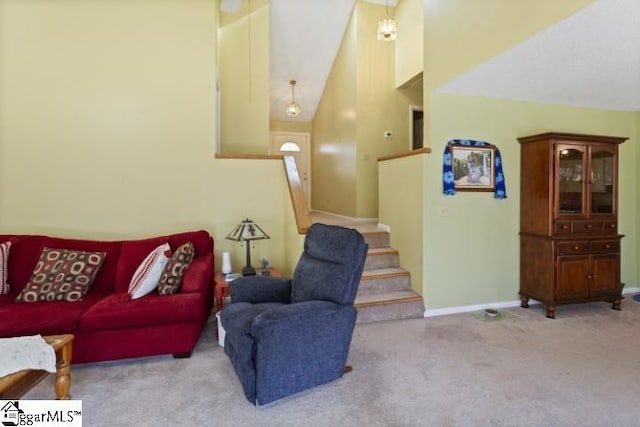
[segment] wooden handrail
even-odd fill
[[[292,203],[298,231],[299,234],[306,234],[307,229],[311,226],[311,221],[306,198],[302,182],[300,178],[294,157],[285,155],[283,159]]]
[[[215,156],[216,159],[264,159],[271,160],[275,159],[276,160],[284,158],[282,155],[272,155],[250,154],[228,154],[216,153]]]

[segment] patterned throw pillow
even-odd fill
[[[10,290],[10,287],[8,283],[8,266],[9,250],[12,242],[8,241],[0,244],[0,295],[8,294]]]
[[[153,250],[141,263],[136,270],[129,284],[128,293],[124,299],[137,299],[150,293],[157,288],[160,278],[166,266],[171,255],[169,243],[164,243]]]
[[[45,247],[42,251],[38,262],[27,285],[17,297],[15,301],[22,302],[53,301],[82,301],[95,279],[96,275],[106,256],[106,252],[87,252],[74,250],[54,249]]]
[[[160,295],[171,295],[176,293],[179,289],[181,285],[184,272],[189,266],[193,260],[195,253],[195,249],[193,243],[187,242],[182,245],[177,249],[168,262],[166,267],[160,279],[158,287],[158,291]]]

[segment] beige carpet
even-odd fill
[[[71,393],[74,398],[83,400],[85,426],[387,426],[640,426],[640,305],[627,298],[621,312],[610,310],[608,304],[600,303],[559,307],[556,320],[545,319],[542,306],[509,309],[502,320],[487,320],[475,313],[357,325],[349,360],[355,370],[342,379],[265,407],[255,408],[244,399],[240,386],[222,349],[214,343],[215,331],[212,323],[207,329],[191,359],[175,360],[167,356],[73,367]],[[52,380],[46,380],[25,397],[33,399],[53,398]]]

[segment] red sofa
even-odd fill
[[[75,336],[73,347],[73,363],[91,362],[165,354],[172,354],[176,357],[189,357],[207,320],[213,304],[213,280],[214,273],[213,240],[207,231],[193,231],[139,240],[119,241],[97,241],[68,239],[34,235],[0,235],[0,243],[11,240],[8,266],[10,294],[0,296],[0,337],[40,334],[45,335],[71,333]],[[93,283],[83,302],[14,302],[16,297],[29,280],[43,247],[76,250],[106,252],[106,257]],[[184,242],[191,242],[195,248],[194,260],[184,274],[181,289],[174,295],[162,296],[155,292],[134,300],[127,300],[122,296],[127,293],[129,283],[138,265],[153,249],[166,241],[174,251]]]

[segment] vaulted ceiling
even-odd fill
[[[604,109],[628,111],[640,111],[640,0],[599,0],[514,47],[441,86],[439,92],[521,100]]]
[[[343,37],[356,0],[269,0],[270,23],[270,113],[272,120],[312,121],[335,57]],[[303,113],[294,119],[286,116],[284,110],[291,97],[290,80],[296,80],[295,93],[295,101],[301,105]],[[238,11],[243,0],[221,0],[221,10],[228,12]],[[364,0],[370,3],[385,5],[385,0]],[[389,7],[397,6],[398,0],[388,0]]]
[[[640,0],[599,0],[564,20],[535,35],[509,50],[442,85],[438,92],[513,99],[626,111],[640,111]],[[303,113],[294,120],[303,121],[312,120],[356,0],[270,0],[270,103],[272,120],[292,120],[284,114],[284,108],[291,98],[290,79],[296,79],[295,100],[302,105]],[[237,8],[243,0],[221,0],[221,8]],[[373,3],[385,4],[384,0],[368,0]],[[399,0],[392,0],[388,5],[395,6]]]

